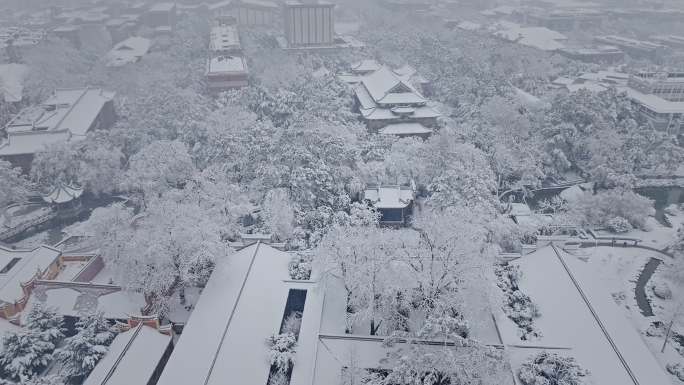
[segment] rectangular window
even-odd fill
[[[1,271],[0,269],[0,274],[5,274],[9,272],[21,259],[22,258],[13,258]]]
[[[306,299],[307,291],[302,289],[290,289],[288,295],[286,303],[280,330],[282,333],[285,323],[286,319],[292,314],[296,312],[303,313]]]

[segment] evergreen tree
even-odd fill
[[[109,345],[115,337],[115,333],[104,317],[102,312],[82,317],[76,324],[78,332],[77,334],[67,339],[63,347],[56,352],[55,358],[61,362],[63,373],[68,379],[79,379],[84,378],[88,375],[103,356],[107,353]]]
[[[56,309],[45,307],[40,304],[32,308],[27,317],[25,326],[28,331],[36,334],[43,341],[55,344],[59,341],[64,338],[63,317],[57,313]]]
[[[43,339],[41,333],[31,330],[15,332],[7,333],[3,339],[2,348],[0,352],[0,371],[4,377],[16,380],[23,380],[33,377],[46,367],[50,361],[52,352],[56,346],[52,343]]]

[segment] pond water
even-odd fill
[[[646,294],[646,285],[661,263],[663,262],[656,258],[651,258],[645,266],[638,278],[635,289],[636,302],[641,312],[644,316],[649,317],[654,315],[651,305]]]
[[[660,223],[669,227],[670,225],[665,218],[664,209],[670,205],[684,203],[684,187],[647,187],[645,188],[639,188],[634,190],[641,195],[649,198],[655,200],[655,207],[656,211],[655,218]]]
[[[72,216],[65,218],[56,218],[42,225],[24,232],[12,239],[10,243],[20,247],[32,247],[43,244],[54,245],[62,241],[64,235],[63,230],[73,224],[87,220],[94,209],[100,207],[104,207],[116,202],[124,201],[118,197],[95,197],[91,195],[85,195],[82,199],[82,208],[78,215]]]

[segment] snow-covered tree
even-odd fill
[[[23,201],[26,197],[31,188],[31,185],[27,178],[22,175],[20,169],[12,167],[10,163],[3,160],[0,160],[0,188],[0,212],[4,217],[7,214],[5,208],[10,203]]]
[[[171,189],[183,187],[196,171],[187,149],[186,145],[179,141],[156,141],[143,148],[130,159],[129,167],[124,176],[122,186],[125,190],[142,194],[145,204],[150,200],[159,198],[163,193]]]
[[[609,221],[617,217],[624,218],[633,228],[646,229],[646,220],[654,212],[653,201],[630,190],[619,188],[600,191],[595,195],[585,194],[579,199],[568,205],[568,211],[579,219],[584,226],[607,226]]]
[[[383,321],[383,310],[394,284],[396,277],[393,273],[392,261],[397,258],[393,255],[395,239],[391,231],[374,227],[337,226],[328,232],[321,241],[315,254],[316,262],[324,272],[324,279],[341,279],[346,293],[346,323],[347,331],[351,333],[355,320],[360,319],[368,319],[370,323],[370,334],[375,336]]]
[[[0,350],[0,371],[3,375],[16,380],[27,379],[34,376],[42,371],[50,362],[55,346],[53,343],[43,340],[38,332],[26,330],[27,331],[11,332],[6,333],[2,341],[2,350]]]
[[[5,334],[0,351],[0,372],[9,378],[17,380],[27,380],[39,373],[49,364],[57,344],[64,336],[62,327],[63,319],[54,309],[46,308],[41,305],[35,305],[28,314],[24,330]]]
[[[532,357],[522,364],[517,374],[520,381],[525,385],[551,384],[576,385],[584,385],[590,383],[586,378],[589,372],[581,367],[572,357],[565,357],[543,351]]]
[[[68,185],[75,184],[83,186],[85,190],[98,195],[102,193],[111,193],[117,190],[122,171],[123,153],[92,132],[84,141],[61,143],[54,144],[35,155],[31,170],[31,178],[44,190],[52,188],[59,183]]]
[[[294,233],[295,219],[295,211],[292,202],[289,197],[286,189],[272,189],[266,195],[263,205],[263,215],[266,226],[277,239],[282,240],[286,240],[292,237]]]
[[[130,211],[120,208],[114,208],[96,215],[98,223],[96,230],[103,241],[101,252],[106,264],[114,269],[117,282],[131,290],[139,290],[143,292],[159,314],[165,314],[170,296],[176,291],[184,302],[184,290],[187,285],[201,285],[206,282],[217,258],[228,254],[228,249],[222,238],[223,230],[208,211],[194,202],[185,199],[173,200],[174,193],[170,193],[171,197],[164,197],[151,203],[143,213],[132,219]],[[107,228],[106,223],[110,223],[112,227]]]
[[[401,248],[398,252],[416,283],[420,296],[420,307],[433,308],[436,301],[441,295],[458,289],[465,278],[469,276],[480,276],[480,270],[490,268],[493,255],[487,244],[487,231],[478,221],[476,213],[462,206],[443,210],[424,210],[412,221],[412,227],[417,232],[417,236],[411,237],[405,236]]]
[[[459,335],[460,321],[445,315],[430,318],[423,328],[407,338],[407,342],[402,342],[393,337],[388,337],[383,345],[388,348],[388,357],[393,364],[386,376],[377,373],[370,378],[368,384],[377,385],[450,384],[474,385],[507,383],[510,379],[510,370],[503,350],[484,345],[475,340],[464,338]],[[431,341],[430,345],[424,342]]]
[[[26,329],[37,334],[40,339],[50,343],[55,344],[64,338],[64,332],[65,330],[63,326],[64,320],[62,316],[58,314],[57,309],[43,306],[42,304],[36,304],[28,313],[24,325]]]
[[[108,346],[113,340],[116,334],[111,326],[105,318],[102,312],[82,316],[76,324],[77,334],[66,339],[65,344],[55,352],[55,357],[61,364],[61,373],[69,379],[81,379],[86,377],[108,350]]]

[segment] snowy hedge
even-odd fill
[[[293,258],[290,262],[288,267],[290,278],[294,280],[309,280],[311,275],[312,267],[312,256],[300,254],[293,257]]]
[[[507,264],[498,266],[495,271],[497,276],[497,285],[504,293],[504,300],[503,309],[508,318],[515,322],[519,328],[521,340],[528,340],[532,338],[538,337],[542,334],[534,327],[534,319],[540,317],[540,312],[529,296],[522,292],[518,286],[522,273],[517,266]]]
[[[625,233],[633,229],[630,223],[627,219],[618,216],[611,219],[606,222],[606,226],[608,230],[614,233]]]
[[[589,383],[584,380],[589,372],[576,363],[575,359],[571,357],[565,357],[543,351],[533,356],[523,363],[518,371],[518,377],[523,385],[551,385],[556,384],[561,385],[583,385]]]
[[[269,353],[270,362],[272,366],[277,369],[277,372],[284,373],[288,372],[288,371],[294,363],[295,349],[297,342],[296,335],[288,332],[272,336],[266,341],[270,348]]]

